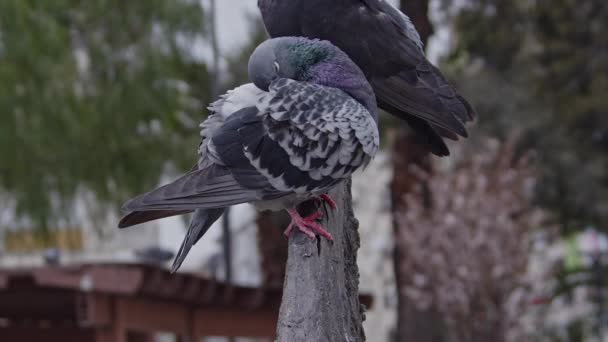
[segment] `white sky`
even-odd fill
[[[223,52],[228,52],[246,43],[248,36],[248,29],[249,21],[247,17],[248,14],[259,15],[257,8],[257,0],[216,0],[217,4],[217,20],[216,20],[218,32],[220,47]],[[208,1],[203,0],[204,3]]]

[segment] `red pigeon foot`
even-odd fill
[[[333,199],[327,194],[323,194],[319,196],[320,199],[328,204],[331,208],[332,209],[337,209],[337,205]]]
[[[284,232],[284,236],[288,237],[291,235],[293,231],[296,227],[302,232],[311,238],[315,239],[315,233],[321,236],[330,241],[333,241],[333,238],[330,233],[325,230],[321,225],[316,222],[316,219],[323,215],[319,212],[314,213],[304,218],[298,213],[296,209],[287,209],[292,221]]]

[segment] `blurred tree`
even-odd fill
[[[210,99],[210,76],[197,47],[205,43],[204,19],[200,0],[176,0],[123,1],[119,0],[62,1],[5,0],[0,3],[0,146],[0,189],[16,200],[16,211],[26,225],[40,228],[64,219],[71,219],[75,196],[80,190],[92,191],[100,203],[112,204],[156,185],[168,165],[187,170],[196,160],[194,148],[198,140],[197,128],[204,106]]]
[[[555,223],[567,234],[591,225],[605,232],[608,228],[608,115],[608,99],[603,95],[608,89],[608,6],[601,0],[576,1],[572,0],[551,1],[547,0],[532,1],[471,0],[465,6],[453,11],[460,4],[453,0],[443,0],[448,13],[452,13],[457,44],[445,64],[451,68],[465,94],[474,104],[481,115],[477,132],[504,137],[514,130],[523,132],[522,148],[533,148],[537,150],[539,175],[536,198],[539,203],[550,210]],[[568,326],[569,341],[583,340],[581,324],[576,322]]]
[[[393,133],[392,151],[393,173],[393,178],[390,185],[394,233],[396,237],[400,236],[403,227],[399,223],[399,219],[403,212],[408,212],[408,204],[405,200],[406,196],[419,186],[424,186],[426,180],[419,177],[413,170],[421,169],[428,173],[432,173],[432,158],[426,147],[420,144],[411,130],[402,122],[395,122]],[[435,341],[440,340],[442,332],[442,324],[441,317],[431,310],[421,309],[415,306],[410,299],[402,291],[398,291],[396,341]],[[409,16],[419,32],[422,40],[425,45],[434,31],[428,15],[429,7],[429,0],[400,0],[400,9]],[[404,273],[401,265],[407,261],[407,254],[406,247],[400,239],[396,238],[393,254],[395,276],[397,289],[401,289],[406,283],[408,274]]]
[[[513,143],[502,144],[486,140],[482,151],[449,170],[436,169],[434,175],[426,174],[423,170],[411,171],[427,181],[424,187],[420,186],[405,197],[409,209],[398,216],[400,229],[397,238],[403,247],[404,256],[400,272],[405,275],[399,291],[420,310],[438,313],[448,328],[443,331],[444,336],[432,340],[449,341],[529,341],[521,319],[528,312],[531,293],[526,277],[531,253],[531,237],[543,222],[544,215],[532,202],[535,176],[528,158],[517,159]],[[404,341],[421,341],[413,338]]]
[[[540,188],[540,199],[557,212],[559,220],[568,230],[582,229],[588,224],[596,225],[600,229],[608,231],[608,99],[605,95],[608,91],[608,8],[602,0],[589,0],[584,2],[569,0],[552,1],[540,0],[532,12],[536,36],[541,47],[534,56],[538,72],[534,75],[535,86],[541,100],[551,114],[547,127],[550,134],[548,140],[539,139],[545,159],[544,182]]]
[[[511,130],[525,131],[525,147],[534,147],[539,151],[540,179],[538,185],[538,200],[553,211],[556,220],[566,232],[583,229],[587,224],[594,224],[600,229],[608,229],[608,115],[608,99],[603,95],[608,89],[608,12],[605,1],[543,0],[533,2],[522,0],[507,2],[499,0],[473,0],[455,12],[454,27],[458,38],[456,47],[446,64],[459,71],[458,79],[465,94],[475,105],[481,117],[480,124],[483,130],[499,136],[508,135]],[[458,4],[452,0],[443,0],[447,4]]]

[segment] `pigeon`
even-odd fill
[[[327,40],[341,49],[362,69],[372,86],[377,97],[378,106],[388,112],[406,121],[419,139],[434,154],[440,156],[449,156],[449,150],[443,138],[458,140],[458,136],[467,137],[466,123],[475,119],[476,115],[470,104],[456,92],[439,70],[427,60],[420,36],[409,17],[384,0],[257,0],[267,32],[271,37],[298,36]]]
[[[52,266],[56,266],[60,265],[61,261],[61,250],[57,248],[52,248],[45,250],[43,253],[43,257],[45,265]]]
[[[173,182],[127,201],[122,208],[127,213],[118,224],[122,228],[157,219],[194,212],[190,225],[172,266],[172,272],[177,271],[191,248],[223,213],[226,207],[242,203],[251,203],[259,210],[287,210],[292,220],[284,233],[288,236],[296,229],[314,239],[317,234],[331,241],[332,237],[317,221],[320,211],[303,218],[295,208],[307,200],[323,201],[335,210],[336,204],[326,193],[356,171],[369,163],[379,148],[378,111],[373,90],[362,71],[343,51],[326,41],[296,37],[282,37],[265,41],[257,47],[251,56],[248,65],[249,77],[252,82],[233,89],[209,106],[210,115],[201,125],[201,141],[198,151],[198,162],[193,169]]]
[[[158,246],[152,246],[133,251],[138,260],[146,264],[160,266],[174,258],[174,253],[168,250],[162,248]]]

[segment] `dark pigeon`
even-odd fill
[[[372,85],[377,98],[379,107],[406,121],[434,154],[441,156],[449,155],[449,151],[442,137],[457,140],[458,136],[467,137],[465,123],[474,120],[476,114],[467,101],[455,91],[438,69],[426,59],[420,37],[410,19],[400,11],[384,0],[258,0],[258,5],[261,11],[266,28],[271,37],[298,36],[327,40],[342,49],[363,71]]]

